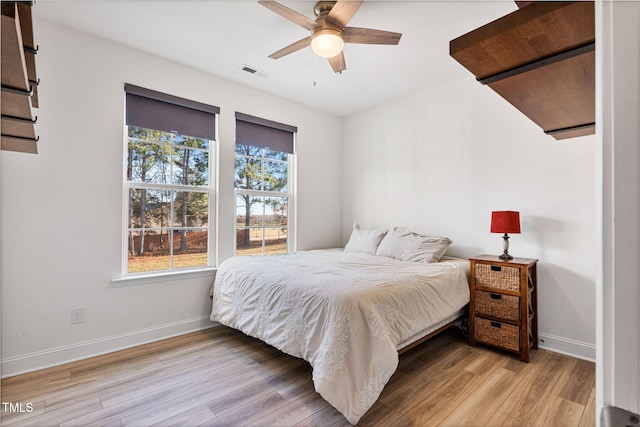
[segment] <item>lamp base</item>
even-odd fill
[[[513,255],[512,257],[508,252],[509,244],[509,240],[508,242],[509,237],[507,233],[506,232],[503,236],[503,254],[499,256],[500,259],[505,260],[509,260],[513,259]]]

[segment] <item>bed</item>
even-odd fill
[[[353,233],[345,249],[314,250],[265,257],[253,256],[233,257],[220,263],[212,290],[213,301],[211,320],[239,330],[250,336],[256,337],[288,354],[307,360],[313,368],[313,380],[316,391],[354,426],[378,398],[385,385],[397,368],[399,352],[453,323],[462,316],[469,301],[468,278],[468,260],[443,256],[444,251],[429,262],[399,259],[379,252],[382,238],[373,240],[374,254],[368,244],[349,248],[349,243],[354,243]]]

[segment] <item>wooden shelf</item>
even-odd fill
[[[27,91],[29,90],[28,76],[26,70],[26,62],[21,34],[21,28],[17,13],[17,8],[16,6],[15,17],[2,15],[2,84]]]
[[[25,3],[17,3],[22,32],[24,52],[26,63],[27,75],[30,82],[37,82],[36,63],[36,58],[37,47],[35,44],[33,35],[32,14],[31,6]],[[37,84],[32,84],[33,95],[32,96],[32,105],[34,108],[38,108],[38,103]]]
[[[490,87],[556,139],[562,139],[595,133],[595,21],[594,2],[517,2],[520,9],[451,41],[449,54],[475,75],[478,80]]]
[[[8,135],[13,135],[32,139],[36,139],[34,126],[32,122],[28,120],[11,119],[3,116],[1,126],[2,124],[2,133]]]
[[[33,37],[31,7],[28,3],[12,2],[2,2],[2,8],[1,23],[2,27],[1,60],[2,69],[1,74],[2,89],[1,104],[1,112],[2,116],[1,125],[2,132],[1,143],[1,150],[37,153],[37,140],[34,127],[35,121],[31,110],[38,105],[36,90],[35,49],[33,45]]]
[[[33,154],[38,154],[37,144],[37,140],[32,140],[17,138],[10,136],[2,136],[1,145],[1,149],[5,151],[10,151]]]

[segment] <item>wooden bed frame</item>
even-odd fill
[[[463,319],[468,315],[468,311],[466,310],[462,315],[448,323],[435,330],[421,338],[405,346],[398,350],[398,356],[413,348],[419,345],[433,337],[448,329],[453,326],[460,320],[464,325]]]

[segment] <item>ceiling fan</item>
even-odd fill
[[[317,55],[327,58],[333,70],[337,73],[345,70],[346,66],[343,48],[345,43],[397,45],[402,35],[401,33],[372,29],[346,26],[361,5],[362,1],[350,0],[326,1],[319,1],[314,5],[315,21],[273,0],[259,0],[258,3],[294,23],[310,31],[310,35],[279,50],[270,55],[270,58],[277,59],[306,47],[310,46]]]

